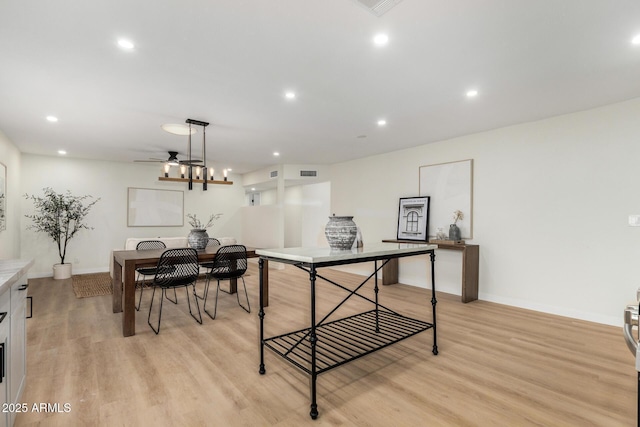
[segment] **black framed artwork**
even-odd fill
[[[420,197],[414,197],[400,198],[399,203],[397,239],[402,240],[428,241],[427,231],[429,224],[429,214],[430,196],[422,196]]]

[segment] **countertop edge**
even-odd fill
[[[12,260],[0,260],[0,295],[3,294],[10,289],[12,285],[16,283],[23,275],[27,273],[29,268],[33,265],[34,261],[33,259],[14,259]],[[8,278],[4,277],[7,270],[10,275]]]

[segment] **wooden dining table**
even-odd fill
[[[113,287],[113,295],[112,306],[114,314],[123,312],[122,321],[123,336],[135,336],[135,276],[137,268],[144,267],[156,266],[161,255],[166,249],[153,250],[122,250],[113,252],[113,264],[114,268],[112,281]],[[197,252],[199,262],[213,261],[220,246],[211,246]],[[268,267],[261,270],[263,291],[263,306],[268,306]],[[237,293],[237,279],[232,279],[230,285],[230,293]],[[247,247],[247,258],[257,257],[255,248]]]

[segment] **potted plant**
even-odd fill
[[[192,229],[188,236],[189,246],[194,249],[201,250],[205,248],[208,242],[209,237],[206,231],[207,228],[211,227],[214,223],[222,214],[218,213],[219,214],[211,214],[211,215],[206,223],[204,223],[197,218],[195,214],[187,214],[188,221],[192,228]]]
[[[48,236],[57,244],[61,264],[54,264],[53,269],[54,279],[63,279],[71,277],[71,263],[65,263],[67,246],[70,240],[82,229],[94,229],[85,224],[84,220],[90,210],[100,199],[88,201],[94,197],[89,195],[75,196],[68,191],[64,193],[58,193],[46,186],[43,197],[25,194],[25,198],[33,201],[35,208],[35,214],[25,216],[34,222],[26,228],[44,233]]]

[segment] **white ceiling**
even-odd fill
[[[640,0],[404,0],[379,18],[353,0],[140,0],[134,1],[0,0],[0,128],[23,152],[50,155],[64,148],[71,157],[127,161],[151,157],[166,158],[168,149],[186,153],[186,137],[164,133],[159,126],[191,118],[212,122],[207,129],[208,158],[218,167],[231,167],[239,174],[279,163],[325,164],[396,150],[513,124],[586,109],[640,96],[640,46],[629,43],[640,30]],[[371,40],[377,32],[386,32],[391,40],[385,48],[374,47]],[[116,43],[123,36],[136,44],[134,51],[122,51]],[[293,102],[284,99],[285,90],[295,90],[299,96]],[[465,95],[469,88],[477,88],[480,96],[468,100]],[[46,122],[46,115],[57,115],[59,123]],[[384,129],[375,124],[380,117],[389,123]],[[200,151],[200,133],[194,141],[195,150]]]

